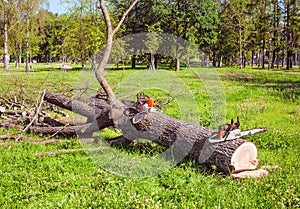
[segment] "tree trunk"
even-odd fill
[[[19,68],[19,52],[20,54],[18,45],[16,42],[16,46],[15,50],[16,48],[15,60],[16,58],[15,63],[15,67],[18,68]]]
[[[244,68],[243,67],[243,53],[242,38],[242,29],[240,25],[239,30],[239,39],[240,53],[240,69]]]
[[[125,19],[128,14],[136,4],[137,4],[138,0],[134,0],[129,7],[123,14],[121,19],[118,23],[114,30],[113,28],[109,14],[109,13],[104,0],[99,0],[102,13],[103,14],[106,26],[106,46],[102,58],[98,67],[95,72],[96,77],[103,90],[104,90],[108,98],[108,100],[113,101],[116,99],[113,91],[109,84],[104,77],[104,71],[109,59],[112,49],[113,42],[113,38],[114,34],[118,31]]]
[[[178,58],[180,57],[176,58],[176,71],[180,71],[180,58]]]
[[[251,65],[253,69],[254,66],[254,51],[252,49],[251,60]]]
[[[149,61],[150,63],[149,70],[156,71],[155,62],[155,58],[153,53],[149,53]]]
[[[8,46],[8,39],[7,20],[8,19],[7,16],[7,12],[4,8],[4,70],[9,70],[10,66],[10,58]]]
[[[298,52],[299,54],[298,50],[298,46],[297,46],[295,54],[295,66],[299,66],[298,57],[299,57]]]
[[[154,57],[154,63],[155,69],[158,69],[158,65],[159,59],[158,55],[155,54]]]
[[[223,54],[222,53],[222,49],[220,46],[219,52],[218,65],[218,67],[221,67],[222,65]]]
[[[272,60],[271,65],[271,69],[274,69],[274,65],[276,60],[276,49],[274,49],[272,53]]]
[[[83,7],[82,3],[83,4],[82,0],[80,0],[80,28],[79,47],[80,55],[81,67],[82,71],[84,70],[85,66],[85,53],[84,46],[85,48],[84,43],[84,36],[83,19]]]
[[[26,68],[25,70],[27,74],[29,71],[29,20],[27,16],[26,18]]]
[[[148,112],[136,113],[127,114],[135,103],[131,102],[121,102],[117,101],[112,105],[108,101],[101,99],[93,98],[89,105],[66,97],[49,92],[46,92],[45,97],[46,101],[76,112],[85,116],[91,115],[86,113],[86,111],[94,112],[97,123],[98,131],[109,126],[114,126],[122,130],[123,135],[121,138],[126,144],[139,138],[147,139],[162,146],[171,149],[167,157],[178,162],[188,156],[193,159],[199,164],[203,164],[210,168],[214,168],[216,171],[228,174],[232,172],[237,172],[243,170],[255,169],[257,165],[257,151],[255,145],[245,140],[241,139],[230,141],[226,141],[218,143],[210,143],[208,140],[213,131],[207,128],[175,119],[158,112]],[[71,108],[70,105],[74,102],[76,107],[85,108],[85,110],[78,111],[78,108]],[[91,111],[92,108],[96,110]]]
[[[263,42],[262,53],[262,69],[266,68],[265,67],[265,38],[263,38]]]
[[[256,165],[256,147],[251,143],[246,141],[242,139],[232,141],[228,141],[212,144],[207,140],[213,131],[198,125],[184,122],[159,113],[147,113],[135,124],[133,119],[133,126],[142,134],[138,135],[142,138],[145,138],[172,150],[173,156],[176,161],[182,159],[186,156],[190,157],[200,164],[204,164],[208,167],[211,168],[215,166],[216,171],[225,173],[236,172],[240,171],[240,170],[255,169]],[[250,156],[248,159],[242,159],[242,154],[250,147],[251,151],[249,152]],[[133,118],[138,117],[140,113]]]
[[[246,51],[244,49],[243,54],[243,67],[246,68],[246,61],[247,63],[246,56]]]
[[[19,47],[19,67],[21,67],[22,59],[22,55],[21,57],[22,51],[22,45],[20,42]]]
[[[41,135],[52,135],[68,137],[72,137],[76,136],[80,134],[81,135],[89,136],[94,132],[98,130],[98,127],[91,123],[87,124],[75,126],[71,126],[53,127],[40,127],[36,126],[30,127],[28,128],[27,133],[35,133]],[[12,128],[22,130],[25,128],[23,126],[17,125],[10,123],[2,122],[4,123],[0,123],[0,127],[8,128]]]
[[[180,55],[179,48],[176,43],[176,53],[175,58],[176,56],[175,61],[175,71],[178,71],[176,72],[180,71]]]
[[[290,6],[288,2],[287,1],[286,8],[286,45],[287,43],[286,48],[286,70],[289,70],[290,68],[290,58],[291,54],[290,49],[290,31],[289,26],[290,28]]]
[[[256,64],[259,68],[260,67],[261,61],[260,62],[261,58],[260,51],[259,49],[257,53]]]
[[[132,58],[131,66],[132,64],[131,68],[133,69],[136,69],[136,55],[133,55]]]
[[[213,50],[213,67],[216,67],[217,66],[216,62],[217,64],[217,59],[216,50]]]

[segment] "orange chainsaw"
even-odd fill
[[[146,111],[152,112],[156,112],[156,108],[157,104],[156,105],[156,100],[147,95],[144,94],[144,92],[140,93],[138,93],[137,96],[137,105],[136,107],[139,112],[148,112]]]
[[[245,131],[241,131],[239,128],[240,124],[239,118],[237,116],[237,121],[235,124],[233,119],[232,119],[230,124],[224,124],[219,126],[219,128],[218,132],[214,132],[210,138],[209,139],[210,142],[213,143],[220,142],[228,140],[232,140],[237,139],[244,136],[247,136],[255,134],[262,133],[267,131],[267,128],[261,128],[253,129]]]

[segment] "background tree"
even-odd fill
[[[14,19],[13,7],[12,6],[13,4],[14,3],[9,0],[3,0],[1,3],[1,21],[3,25],[3,30],[4,38],[3,36],[4,42],[4,70],[9,70],[10,66],[10,62],[9,45],[9,33],[8,31],[13,19]]]
[[[28,0],[24,1],[18,0],[7,0],[1,2],[0,6],[1,6],[2,15],[1,22],[3,23],[4,39],[4,47],[5,61],[4,68],[7,70],[9,67],[10,56],[9,51],[13,52],[16,58],[16,63],[20,62],[21,53],[22,45],[24,45],[24,40],[28,43],[26,49],[26,55],[27,59],[26,66],[27,66],[26,71],[28,71],[29,53],[29,44],[34,48],[38,51],[36,46],[38,43],[36,42],[34,47],[30,43],[30,32],[32,32],[33,36],[31,39],[37,41],[41,38],[37,35],[38,27],[36,24],[37,15],[41,9],[41,5],[47,2],[46,0]],[[25,40],[24,37],[24,33],[26,33]]]
[[[162,28],[165,33],[169,33],[174,35],[177,37],[182,38],[198,45],[200,49],[205,50],[210,54],[210,45],[215,44],[217,40],[217,24],[219,20],[218,17],[219,2],[211,0],[204,0],[200,2],[195,0],[191,1],[182,1],[177,0],[173,1],[158,1],[155,8],[157,14],[159,10],[161,14],[160,20]],[[181,55],[180,46],[176,46],[176,71],[180,70],[180,61]]]
[[[125,19],[122,29],[119,34],[116,34],[117,37],[121,36],[125,36],[136,33],[148,32],[148,26],[154,25],[160,23],[162,16],[161,12],[155,8],[160,4],[160,0],[154,0],[152,1],[138,1],[132,9],[132,11],[128,14],[128,18]],[[128,1],[123,0],[111,1],[111,9],[113,14],[116,18],[120,19],[122,15],[127,9],[128,5]],[[131,61],[131,66],[134,70],[136,67],[137,56],[135,54],[138,52],[134,52]]]
[[[152,1],[138,1],[113,36],[117,38],[135,33],[148,32],[148,26],[159,25],[154,32],[161,31],[184,39],[196,45],[210,57],[214,66],[239,64],[241,68],[250,63],[263,68],[267,62],[270,69],[280,65],[289,69],[299,61],[299,0],[270,0],[266,1],[260,0],[254,2],[249,0],[224,0],[220,2],[216,0],[204,0],[200,1],[192,0],[154,0]],[[68,1],[69,11],[60,15],[49,12],[44,9],[47,0],[2,0],[0,4],[0,27],[1,31],[0,38],[0,58],[5,60],[4,65],[5,70],[9,69],[9,59],[14,60],[18,68],[22,60],[27,60],[27,71],[30,60],[35,59],[41,62],[63,61],[80,62],[83,69],[89,59],[94,63],[94,53],[106,43],[105,21],[99,9],[99,1],[91,0],[84,0]],[[112,26],[117,28],[118,20],[123,19],[123,14],[128,8],[128,1],[122,0],[111,0],[107,2],[107,10],[110,16]],[[176,59],[160,57],[160,62],[171,63],[179,71],[180,63],[183,59],[182,46],[178,45],[173,49]],[[136,65],[137,58],[134,54],[131,60],[133,69]],[[156,64],[160,56],[154,56]]]
[[[64,57],[63,54],[63,49],[62,51],[65,36],[66,32],[64,29],[66,24],[68,20],[68,16],[67,15],[63,15],[59,16],[54,14],[50,12],[46,12],[45,15],[44,25],[43,30],[40,31],[40,35],[42,36],[42,40],[39,47],[40,48],[40,52],[37,57],[38,61],[41,62],[50,62],[53,60],[59,60],[59,59]]]
[[[97,52],[104,43],[105,36],[104,27],[104,22],[100,12],[97,7],[96,1],[88,0],[80,0],[78,1],[72,1],[72,5],[70,8],[68,18],[62,30],[64,30],[63,39],[62,50],[64,55],[76,61],[80,61],[82,69],[84,70],[85,64],[92,55]]]
[[[284,7],[284,29],[286,45],[286,69],[289,70],[293,65],[293,61],[292,57],[294,56],[298,38],[299,38],[299,29],[300,25],[299,10],[300,8],[299,1],[295,0],[285,0],[283,1]]]
[[[153,24],[155,25],[148,26],[148,32],[146,35],[146,39],[144,43],[146,47],[147,50],[148,48],[149,56],[149,70],[153,70],[154,71],[156,70],[155,59],[155,55],[161,43],[161,40],[158,31],[160,31],[160,24]]]
[[[233,0],[222,3],[222,9],[220,27],[219,44],[218,42],[219,48],[219,54],[222,56],[218,58],[221,59],[225,56],[225,64],[239,63],[240,69],[241,69],[245,66],[246,62],[247,47],[249,43],[249,36],[252,24],[251,23],[251,1]]]

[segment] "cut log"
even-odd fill
[[[232,155],[231,160],[231,164],[230,164],[234,169],[233,168],[233,173],[237,173],[242,171],[251,170],[255,170],[258,165],[257,155],[257,151],[256,147],[253,143],[249,142],[246,142],[244,143],[236,149]]]
[[[37,134],[44,135],[56,135],[68,137],[77,136],[78,134],[85,135],[89,135],[94,132],[98,130],[98,127],[91,123],[87,124],[78,126],[73,126],[55,127],[31,127],[30,130],[32,132],[39,133]]]
[[[104,100],[96,98],[93,98],[90,104],[87,104],[77,100],[74,100],[65,96],[57,94],[50,92],[47,91],[45,95],[45,100],[50,103],[74,112],[80,115],[84,116],[88,118],[88,122],[91,122],[97,120],[98,130],[101,130],[107,127],[112,126],[113,126],[113,122],[110,117],[110,106],[108,102]]]
[[[130,112],[130,108],[125,102],[115,101],[111,103],[103,99],[93,98],[89,105],[76,100],[74,101],[77,107],[75,111],[79,114],[90,117],[94,112],[97,123],[98,130],[111,126],[117,127],[118,129],[122,130],[123,136],[111,142],[118,145],[124,143],[125,145],[140,138],[147,139],[169,149],[165,154],[165,158],[174,162],[179,162],[187,156],[196,160],[199,164],[203,164],[210,168],[215,168],[216,172],[221,172],[227,174],[238,172],[242,170],[251,170],[256,168],[257,164],[257,151],[255,145],[243,139],[231,140],[218,143],[210,143],[208,139],[214,131],[199,125],[185,122],[165,115],[157,112],[134,113]],[[44,100],[70,110],[72,110],[72,99],[59,95],[47,92]],[[85,108],[84,112],[81,108]]]
[[[49,117],[39,117],[39,121],[47,124],[53,127],[65,126],[66,124],[60,122],[56,120]]]
[[[92,123],[91,123],[83,125],[75,126],[51,127],[41,127],[33,126],[28,128],[27,133],[36,133],[42,135],[51,135],[49,136],[55,135],[69,137],[77,136],[78,135],[85,136],[89,136],[93,133],[99,130],[97,125],[96,125]],[[14,124],[6,122],[2,122],[1,124],[0,122],[0,127],[9,128],[14,128],[20,130],[24,130],[24,126]]]
[[[30,142],[34,144],[56,144],[64,141],[60,140],[51,139],[45,140],[38,140],[34,139],[24,136],[23,136],[19,134],[8,134],[4,135],[0,135],[0,140],[9,140],[13,139],[18,141],[12,142],[0,142],[0,146],[9,146],[13,145],[20,144],[20,141],[25,141]]]
[[[56,94],[51,92],[46,91],[44,99],[50,103],[74,112],[75,113],[85,116],[89,118],[93,118],[95,114],[94,113],[94,109],[89,106],[86,104],[77,100],[73,100],[65,96]]]
[[[87,123],[87,118],[82,116],[83,117],[77,116],[79,117],[75,116],[77,117],[57,117],[56,120],[61,123],[64,124],[68,124],[72,126],[81,125],[83,125]]]
[[[256,146],[252,143],[243,139],[238,139],[232,140],[217,143],[213,153],[206,161],[205,164],[210,167],[211,166],[216,166],[216,171],[222,172],[227,174],[240,172],[241,171],[253,170],[258,166],[257,151]]]
[[[125,122],[117,123],[123,131],[123,135],[132,141],[138,138],[145,138],[165,147],[170,148],[172,155],[175,160],[180,160],[187,156],[191,157],[201,164],[205,164],[207,167],[211,168],[215,167],[217,172],[227,173],[228,174],[237,170],[248,170],[255,169],[257,165],[257,151],[254,144],[243,139],[231,140],[218,143],[210,143],[208,140],[213,131],[212,130],[198,125],[185,122],[172,118],[161,113],[138,113],[132,120],[132,125],[135,129],[131,127]],[[120,121],[121,116],[119,114],[114,121]],[[129,132],[124,134],[124,130],[132,130]]]

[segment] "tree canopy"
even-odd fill
[[[270,0],[266,1],[234,0],[225,0],[221,1],[213,0],[160,0],[144,1],[140,0],[134,7],[114,37],[116,38],[135,33],[152,31],[153,32],[168,33],[187,40],[196,45],[209,56],[214,66],[238,65],[242,68],[249,64],[264,68],[267,63],[270,69],[281,66],[287,69],[300,64],[299,48],[300,40],[299,1],[293,0]],[[79,0],[69,1],[69,10],[64,14],[53,14],[45,9],[46,0],[28,0],[27,2],[18,0],[6,0],[0,2],[0,28],[1,32],[0,39],[0,59],[15,62],[17,67],[22,62],[36,60],[40,62],[68,61],[81,63],[83,68],[88,60],[106,43],[105,21],[99,7],[99,0]],[[111,19],[112,25],[115,26],[130,2],[122,0],[106,0]],[[182,63],[179,49],[174,63],[178,71]],[[156,38],[149,35],[149,39]],[[10,67],[6,65],[6,70]]]

